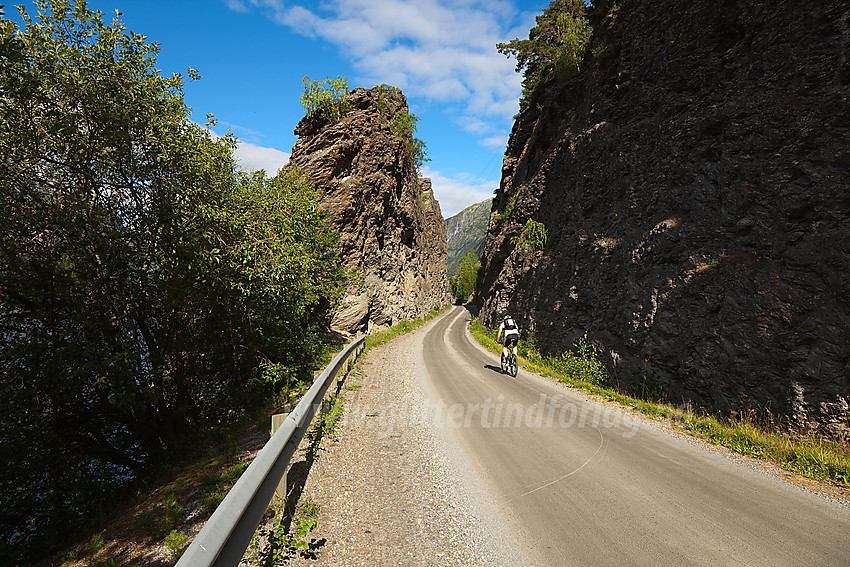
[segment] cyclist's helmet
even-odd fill
[[[503,321],[506,321],[512,318],[511,317],[510,315],[505,315],[503,319]]]

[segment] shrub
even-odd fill
[[[529,252],[542,251],[546,246],[548,235],[544,224],[528,218],[519,237],[514,237],[513,241],[519,249]]]
[[[337,122],[352,108],[345,98],[349,93],[346,77],[339,76],[335,79],[326,78],[322,81],[311,80],[305,75],[302,81],[304,88],[304,93],[300,96],[300,101],[307,112],[306,116],[311,117],[319,114],[332,122]]]
[[[405,111],[400,111],[390,124],[390,130],[397,136],[402,139],[408,152],[410,152],[418,171],[425,162],[430,161],[424,141],[415,136],[416,126],[419,118],[415,115]]]
[[[546,358],[546,364],[558,372],[567,376],[572,379],[594,385],[599,385],[606,381],[607,375],[603,366],[598,357],[598,348],[587,341],[587,332],[584,336],[578,339],[574,345],[575,350],[566,351],[559,356]]]

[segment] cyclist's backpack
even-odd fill
[[[508,318],[504,323],[504,330],[507,331],[512,330],[516,330],[518,334],[518,330],[517,326],[512,318]]]

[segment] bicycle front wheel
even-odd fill
[[[509,372],[512,377],[516,377],[518,370],[518,360],[515,355],[511,355],[509,361]]]

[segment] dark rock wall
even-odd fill
[[[820,426],[845,439],[850,431],[850,108],[850,2],[814,2],[643,0],[623,2],[616,19],[594,14],[595,41],[604,43],[610,55],[570,82],[548,90],[517,118],[504,161],[502,183],[491,212],[482,296],[484,322],[493,326],[505,311],[538,329],[544,348],[564,351],[584,332],[605,350],[607,364],[622,387],[645,382],[664,386],[673,402],[693,401],[713,410],[765,409],[793,428]],[[532,253],[516,247],[515,238],[528,218],[544,223],[550,236],[547,250]]]
[[[299,138],[293,148],[290,163],[306,172],[321,192],[321,206],[331,213],[341,234],[342,253],[348,266],[355,269],[354,277],[342,305],[333,317],[331,329],[342,335],[377,329],[422,316],[449,301],[446,271],[446,234],[444,221],[428,180],[418,178],[413,160],[402,139],[390,130],[390,124],[399,112],[407,112],[406,100],[399,89],[353,89],[347,99],[354,109],[336,123],[317,117],[302,119],[295,131]]]

